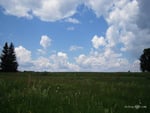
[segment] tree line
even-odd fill
[[[3,48],[2,52],[0,56],[0,71],[5,72],[17,72],[18,70],[18,64],[15,52],[13,43],[9,43],[11,44],[9,46],[7,42],[6,42]],[[148,71],[146,72],[150,72],[150,48],[145,49],[143,50],[143,54],[141,55],[139,59],[140,61],[140,70],[143,72]]]

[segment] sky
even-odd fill
[[[49,71],[53,72],[70,71],[79,71],[102,72],[120,72],[135,71],[139,71],[139,58],[145,48],[150,48],[150,6],[149,8],[150,2],[149,0],[37,0],[0,0],[0,50],[1,52],[5,42],[11,43],[12,41],[15,46],[15,51],[19,65],[18,69],[21,71]]]

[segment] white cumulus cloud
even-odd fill
[[[22,46],[19,46],[15,48],[16,56],[17,56],[17,60],[18,60],[20,64],[27,63],[31,61],[31,51],[28,50]]]
[[[62,52],[58,52],[57,55],[59,57],[62,59],[67,59],[68,58],[67,54]]]
[[[104,46],[106,43],[105,39],[103,38],[105,37],[99,37],[96,35],[91,39],[93,40],[91,40],[94,48],[98,49],[99,47],[100,46]]]
[[[74,63],[69,62],[69,59],[67,53],[61,52],[56,53],[58,54],[54,54],[50,56],[50,60],[52,64],[52,71],[79,71],[79,66]]]
[[[116,0],[110,0],[112,1],[106,0],[85,0],[84,3],[85,5],[89,7],[89,8],[93,10],[97,17],[104,16],[108,15],[107,14],[113,6],[114,2],[114,1],[118,1]]]
[[[72,45],[69,50],[72,51],[82,50],[83,48],[83,47],[75,45]]]
[[[32,65],[33,63],[32,68],[32,70],[37,71],[50,71],[52,67],[51,68],[52,64],[51,64],[49,59],[45,57],[40,57],[35,60],[33,60]]]
[[[75,24],[80,24],[80,21],[74,18],[69,18],[65,19],[65,22],[67,22]]]
[[[77,57],[76,56],[76,61],[79,66],[81,71],[108,71],[112,72],[110,71],[127,71],[131,68],[128,67],[130,66],[128,60],[125,58],[121,56],[123,55],[113,52],[115,51],[113,51],[109,49],[105,49],[104,51],[100,53],[101,52],[96,51],[92,51],[87,55],[82,54]]]
[[[44,36],[41,36],[40,44],[44,49],[45,47],[45,49],[51,45],[51,41],[52,41],[47,35],[42,35]]]

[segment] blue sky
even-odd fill
[[[13,42],[15,46],[15,50],[19,64],[19,70],[47,71],[116,71],[139,71],[139,63],[138,59],[142,52],[144,48],[150,47],[149,46],[150,41],[149,36],[150,36],[149,29],[149,25],[145,25],[145,22],[149,20],[149,16],[142,16],[147,15],[148,11],[146,11],[148,7],[147,4],[149,4],[146,0],[142,1],[134,0],[112,0],[111,2],[108,0],[69,0],[71,1],[63,0],[42,0],[38,2],[35,0],[12,0],[8,3],[4,0],[0,0],[0,48],[2,48],[5,42]],[[143,18],[141,22],[141,18]]]

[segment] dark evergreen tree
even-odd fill
[[[16,59],[16,55],[14,50],[14,46],[12,42],[9,47],[9,55],[8,53],[9,61],[9,65],[10,63],[9,68],[10,73],[11,72],[13,72],[17,71],[18,64]]]
[[[6,71],[8,66],[7,67],[8,61],[8,54],[9,48],[7,42],[6,42],[3,48],[2,53],[0,59],[1,57],[1,64],[0,62],[1,71]]]
[[[143,53],[140,58],[140,68],[142,72],[148,71],[149,73],[150,71],[150,48],[146,48],[148,49],[144,49]]]
[[[1,71],[6,72],[16,72],[18,67],[18,64],[16,59],[16,55],[14,50],[14,46],[12,42],[9,47],[7,43],[8,42],[6,42],[3,48],[2,53],[0,59],[1,57],[1,64],[0,62]]]

